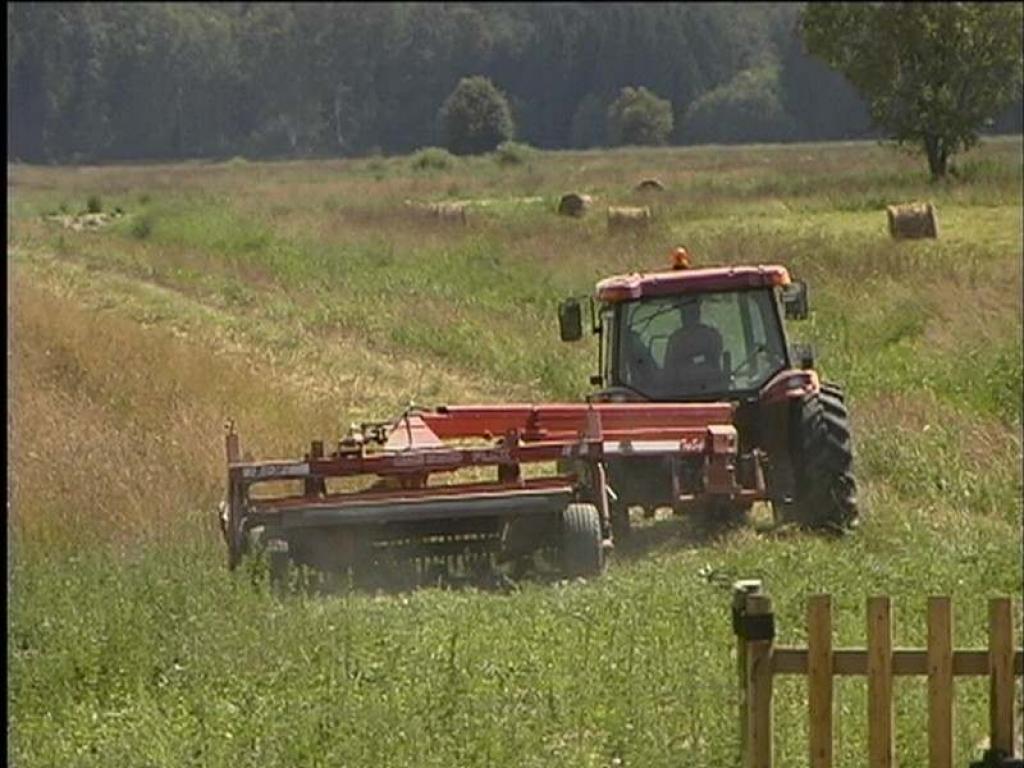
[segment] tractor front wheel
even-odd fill
[[[819,393],[806,395],[794,411],[793,447],[796,485],[796,495],[791,510],[796,523],[810,528],[827,529],[840,532],[855,526],[858,516],[855,480],[852,471],[852,449],[849,417],[842,390],[835,385],[823,384]]]
[[[593,504],[575,503],[568,505],[562,514],[562,554],[564,571],[570,578],[579,576],[588,577],[599,575],[604,568],[604,553],[602,545],[601,523],[597,508]]]

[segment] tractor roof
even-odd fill
[[[695,269],[675,269],[668,271],[613,276],[598,282],[595,293],[599,301],[610,303],[629,301],[647,297],[692,293],[738,290],[761,287],[782,286],[790,283],[790,277],[786,268],[779,265],[759,265],[755,266],[737,266]]]

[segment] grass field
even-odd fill
[[[726,584],[732,578],[763,578],[777,608],[780,643],[801,644],[806,595],[828,590],[835,598],[837,645],[864,645],[864,598],[893,595],[896,645],[923,645],[925,598],[936,593],[954,597],[956,646],[984,646],[988,597],[1012,593],[1019,627],[1022,572],[1022,153],[1020,137],[989,141],[962,161],[957,180],[931,186],[922,161],[870,143],[539,153],[514,166],[482,156],[423,171],[408,157],[318,162],[193,164],[91,168],[8,167],[9,757],[17,766],[736,766],[735,657]],[[394,415],[408,403],[580,399],[594,361],[592,345],[558,343],[554,310],[559,297],[588,292],[597,277],[625,269],[661,267],[679,242],[704,263],[781,262],[811,284],[812,317],[791,327],[795,338],[816,343],[821,370],[848,390],[865,522],[845,540],[741,529],[707,541],[677,518],[641,530],[638,543],[594,583],[524,583],[510,594],[440,590],[277,600],[252,566],[229,575],[213,510],[224,492],[223,423],[232,416],[254,456],[295,456],[312,437],[336,438],[354,420]],[[927,762],[925,681],[901,678],[896,682],[899,764]],[[797,678],[777,684],[777,764],[806,766],[805,689]],[[862,766],[866,755],[865,684],[844,678],[838,683],[837,766]],[[957,684],[957,765],[977,758],[987,731],[987,682],[962,678]],[[644,235],[608,236],[602,206],[636,202],[633,183],[652,174],[668,187],[652,201],[656,224]],[[892,242],[883,206],[916,198],[936,202],[942,235],[937,241]],[[74,233],[42,218],[47,212],[84,210],[90,194],[129,213],[106,229]],[[424,218],[404,201],[473,200],[465,227]],[[580,221],[555,216],[557,197],[571,189],[596,195],[598,212]]]

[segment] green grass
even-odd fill
[[[226,578],[214,542],[145,546],[117,560],[91,554],[13,572],[10,699],[19,719],[12,743],[17,764],[261,764],[504,764],[607,765],[616,755],[630,764],[735,764],[734,678],[727,592],[708,584],[698,573],[709,564],[720,574],[763,577],[776,595],[781,643],[800,643],[803,597],[821,589],[835,595],[838,645],[863,645],[863,596],[894,593],[897,643],[921,646],[925,597],[937,593],[955,595],[957,643],[982,645],[986,596],[1014,591],[1020,552],[993,539],[999,528],[988,522],[953,541],[924,514],[907,514],[870,524],[860,537],[839,543],[801,537],[763,541],[748,533],[699,547],[677,548],[614,569],[604,580],[588,585],[528,585],[513,595],[425,590],[403,596],[276,600],[251,584],[247,574]],[[804,713],[800,691],[780,697],[777,715],[781,765],[799,764]],[[959,740],[964,757],[983,734],[985,700],[976,694],[959,702]],[[913,748],[903,752],[905,764],[918,764],[925,754],[913,731],[924,715],[924,697],[900,699],[899,731]],[[844,719],[843,738],[863,747],[864,721],[855,715]],[[863,707],[863,694],[855,691],[843,700]],[[858,563],[852,580],[849,561]]]
[[[524,153],[519,164],[469,157],[423,171],[411,157],[282,164],[245,162],[77,169],[10,168],[8,180],[11,540],[8,661],[11,759],[16,765],[566,765],[734,766],[737,760],[735,678],[727,581],[762,577],[775,601],[781,643],[801,644],[805,596],[823,590],[835,595],[837,645],[863,646],[865,597],[893,595],[897,645],[924,645],[926,596],[953,596],[957,646],[983,646],[988,596],[1018,594],[1021,581],[1021,151],[1019,141],[1000,140],[969,156],[958,181],[931,186],[918,161],[870,144]],[[866,523],[842,541],[745,529],[708,542],[676,519],[641,528],[638,551],[618,557],[605,577],[590,583],[525,583],[513,594],[425,589],[413,593],[274,599],[255,565],[229,575],[212,511],[223,492],[222,420],[236,417],[246,449],[258,456],[297,455],[314,436],[334,440],[351,421],[394,415],[411,399],[423,404],[579,399],[595,361],[592,343],[559,344],[554,307],[563,296],[590,292],[596,278],[622,270],[662,267],[679,242],[703,263],[782,262],[811,285],[812,318],[791,326],[793,337],[815,343],[823,374],[848,388]],[[777,762],[788,767],[807,764],[803,681],[783,678],[776,687]],[[901,765],[926,762],[924,681],[897,682],[897,737]],[[866,746],[864,682],[841,680],[836,765],[863,765]],[[937,203],[941,236],[937,241],[892,243],[886,234],[884,205],[918,198]],[[987,687],[979,680],[957,682],[957,762],[978,758],[987,723]],[[94,195],[129,216],[98,232],[70,232],[38,217]],[[608,236],[602,206],[642,201],[654,207],[655,226],[646,236]],[[466,226],[430,220],[403,202],[470,200]],[[571,189],[598,196],[595,211],[581,221],[555,216],[558,197]],[[640,199],[631,187],[647,175],[662,179],[666,192]]]

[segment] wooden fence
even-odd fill
[[[807,606],[807,648],[775,646],[775,625],[771,601],[758,580],[736,581],[733,590],[733,626],[737,639],[740,704],[741,751],[744,768],[773,768],[773,678],[783,673],[807,676],[810,765],[814,768],[831,768],[833,761],[833,676],[858,674],[868,678],[869,767],[890,768],[895,765],[893,701],[893,676],[919,675],[928,677],[928,736],[930,768],[953,768],[953,678],[957,676],[988,676],[990,680],[990,751],[986,756],[995,766],[1014,755],[1014,676],[1024,672],[1024,651],[1013,648],[1013,618],[1010,598],[996,598],[989,601],[989,646],[987,650],[954,650],[952,644],[952,611],[949,597],[933,597],[928,600],[927,649],[893,649],[890,597],[870,597],[867,601],[867,648],[832,648],[832,608],[830,595],[812,595]]]

